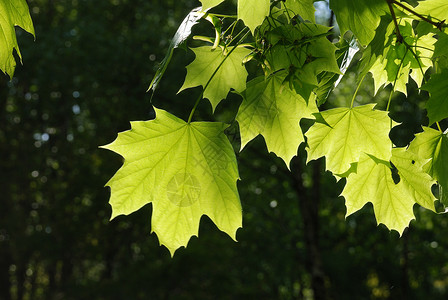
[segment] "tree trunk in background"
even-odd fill
[[[324,300],[328,299],[327,291],[325,285],[325,274],[323,268],[319,244],[319,212],[321,164],[320,161],[313,161],[308,164],[308,167],[312,167],[313,174],[312,177],[312,187],[308,188],[304,186],[302,175],[302,168],[300,160],[297,157],[292,160],[291,170],[295,185],[294,185],[298,196],[300,211],[302,215],[306,252],[306,267],[311,276],[311,285],[314,295],[314,300]]]

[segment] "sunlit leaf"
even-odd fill
[[[247,143],[260,134],[264,137],[269,151],[274,153],[283,159],[288,167],[290,161],[297,153],[298,146],[304,141],[302,132],[299,123],[302,118],[313,118],[312,113],[318,112],[314,99],[310,99],[308,102],[293,90],[286,85],[282,84],[283,80],[282,76],[274,75],[265,80],[264,76],[255,79],[249,82],[246,90],[242,93],[243,101],[238,112],[236,119],[240,125],[241,143],[242,149]]]
[[[225,52],[219,47],[215,49],[211,46],[204,46],[192,49],[196,57],[191,64],[187,66],[187,74],[184,83],[179,92],[185,89],[202,85],[205,89],[203,97],[209,99],[214,110],[221,100],[224,99],[232,88],[238,92],[242,92],[246,86],[246,79],[248,74],[243,64],[243,60],[251,51],[243,47],[238,47],[231,52]]]
[[[374,37],[376,29],[380,22],[380,18],[387,10],[387,6],[386,1],[358,0],[330,0],[330,7],[334,12],[342,34],[349,30],[353,32],[362,45],[367,45]]]
[[[187,123],[162,110],[156,109],[156,119],[149,121],[131,122],[132,129],[119,134],[114,142],[103,147],[124,156],[124,164],[107,184],[111,189],[112,218],[122,214],[130,214],[148,203],[153,203],[152,231],[156,233],[160,242],[168,248],[172,255],[179,247],[186,246],[191,236],[197,236],[201,215],[207,215],[219,228],[235,239],[236,230],[242,225],[242,213],[236,183],[239,175],[234,151],[224,132],[226,125],[222,123],[202,122]]]
[[[331,171],[334,174],[343,174],[349,169],[351,164],[357,162],[362,153],[370,154],[387,161],[390,159],[392,146],[389,136],[389,132],[391,128],[392,120],[388,117],[388,113],[384,111],[374,110],[375,103],[353,108],[337,108],[321,112],[315,123],[306,133],[307,141],[308,145],[307,150],[308,156],[307,161],[313,160],[325,156],[326,158],[326,169]]]
[[[243,20],[244,24],[249,27],[253,34],[257,26],[261,25],[265,17],[269,15],[270,7],[270,0],[238,0],[238,18]]]
[[[345,198],[348,216],[359,210],[368,202],[372,202],[377,222],[386,225],[389,229],[398,231],[401,235],[411,220],[415,218],[413,213],[414,199],[410,196],[402,181],[395,185],[392,175],[389,163],[368,155],[363,154],[358,163],[356,173],[352,173],[348,176],[346,185],[341,195]]]

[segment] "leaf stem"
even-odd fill
[[[366,72],[361,79],[355,91],[351,101],[350,108],[353,108],[354,101],[356,97],[360,87],[363,81],[367,74]]]
[[[205,91],[216,74],[225,61],[237,47],[239,45],[240,45],[250,32],[250,30],[246,27],[236,35],[232,40],[232,41],[236,39],[240,34],[242,34],[245,29],[247,29],[247,31],[244,35],[232,49],[225,55],[223,60],[222,60],[209,79],[203,89],[196,101],[190,113],[187,123],[191,123],[192,118],[196,109],[200,102],[200,101],[203,97]]]
[[[448,26],[446,23],[445,25],[445,20],[443,20],[439,22],[435,22],[424,16],[418,13],[412,9],[399,2],[395,0],[388,0],[388,4],[390,5],[392,3],[400,7],[414,15],[426,22],[434,26],[441,31],[443,30],[441,29]]]
[[[438,130],[442,132],[442,130],[439,124],[439,122],[436,122],[436,124],[438,128]]]

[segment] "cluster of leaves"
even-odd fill
[[[180,91],[201,85],[203,89],[186,122],[161,109],[155,109],[156,119],[148,121],[132,122],[132,129],[119,134],[114,142],[104,147],[124,156],[124,165],[108,183],[111,188],[112,217],[132,213],[148,203],[153,205],[152,229],[172,254],[180,247],[186,246],[191,236],[197,235],[201,216],[205,214],[222,230],[234,238],[237,230],[242,225],[242,211],[236,183],[239,177],[236,155],[225,131],[228,125],[218,122],[191,122],[200,99],[207,98],[214,109],[232,90],[243,98],[235,118],[238,123],[242,149],[259,134],[263,136],[269,151],[283,159],[287,166],[296,154],[299,145],[305,141],[309,161],[325,156],[327,168],[337,179],[346,178],[347,183],[342,193],[346,201],[347,215],[356,212],[369,202],[373,203],[377,221],[401,233],[414,218],[413,209],[414,203],[436,212],[432,187],[436,184],[440,188],[434,192],[443,203],[448,195],[448,174],[446,158],[448,154],[448,137],[438,123],[448,117],[448,106],[444,99],[448,85],[446,78],[448,72],[447,53],[448,31],[443,21],[448,18],[445,0],[426,0],[413,6],[403,1],[335,0],[329,2],[343,34],[350,30],[356,42],[342,38],[334,44],[328,39],[332,29],[315,23],[313,0],[238,0],[237,15],[214,14],[210,11],[224,0],[202,0],[202,9],[193,9],[180,26],[150,88],[155,91],[175,48],[188,38],[194,25],[202,19],[209,21],[215,32],[215,37],[197,37],[205,45],[192,49],[196,58],[187,68],[187,75]],[[429,92],[430,98],[426,105],[430,127],[425,127],[406,148],[395,147],[389,137],[390,130],[397,125],[388,113],[394,91],[406,94],[409,78],[415,81],[418,87]],[[358,48],[363,52],[359,67],[359,86],[368,72],[374,77],[375,91],[391,84],[391,95],[385,111],[375,109],[375,103],[354,107],[355,91],[350,107],[324,108],[328,95],[337,84]],[[250,61],[255,62],[259,70],[249,82],[245,64]],[[304,135],[300,123],[303,118],[315,121]]]
[[[208,215],[220,229],[233,237],[242,223],[242,213],[236,183],[239,177],[236,157],[225,130],[228,125],[217,122],[191,122],[199,100],[207,98],[214,109],[232,90],[243,98],[235,118],[239,126],[241,150],[259,134],[264,137],[268,150],[284,160],[287,166],[297,153],[298,146],[306,140],[307,161],[325,157],[326,167],[337,179],[346,178],[346,185],[342,193],[346,201],[347,216],[355,212],[371,201],[377,221],[401,233],[414,218],[413,207],[415,203],[435,212],[433,185],[440,187],[434,192],[443,203],[448,195],[448,173],[447,169],[448,137],[438,123],[448,117],[448,105],[445,100],[448,83],[446,76],[448,72],[447,55],[448,31],[444,22],[448,15],[445,0],[426,0],[413,6],[403,1],[338,0],[329,2],[344,37],[333,44],[329,39],[331,28],[315,23],[313,0],[238,0],[237,16],[216,14],[208,12],[224,0],[202,0],[202,9],[195,9],[185,19],[174,38],[167,55],[149,88],[155,91],[175,48],[189,37],[192,27],[201,19],[208,20],[215,30],[215,37],[195,37],[206,44],[192,49],[196,58],[187,68],[186,80],[179,91],[201,85],[203,89],[186,122],[160,109],[156,109],[156,119],[143,122],[133,122],[131,130],[121,133],[113,143],[104,147],[122,155],[125,159],[124,165],[110,181],[113,216],[132,213],[149,202],[153,205],[152,229],[172,254],[181,246],[186,246],[190,237],[197,234],[201,215]],[[393,92],[406,93],[410,77],[420,89],[430,92],[430,98],[426,105],[430,127],[425,127],[406,148],[395,147],[389,137],[390,130],[397,125],[388,114]],[[376,91],[389,85],[393,86],[386,111],[375,109],[375,103],[354,107],[355,92],[350,106],[325,110],[324,105],[330,92],[337,85],[358,49],[363,53],[358,68],[359,86],[368,72],[373,76]],[[260,69],[249,82],[245,64],[254,61]],[[314,119],[314,123],[304,135],[300,123],[302,119]]]

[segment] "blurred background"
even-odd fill
[[[201,4],[196,0],[28,0],[36,31],[36,41],[21,29],[17,30],[24,66],[19,65],[13,79],[0,75],[0,300],[45,299],[448,299],[448,246],[446,217],[415,207],[417,221],[413,221],[402,237],[376,224],[371,204],[345,220],[344,200],[340,196],[344,181],[337,182],[325,169],[323,159],[305,165],[306,154],[302,145],[289,173],[283,162],[274,155],[268,154],[263,139],[259,137],[238,154],[240,177],[238,184],[243,208],[243,228],[238,230],[236,242],[218,230],[206,216],[202,218],[199,237],[192,238],[187,248],[178,249],[173,259],[150,231],[151,205],[147,206],[128,216],[120,216],[110,221],[109,189],[104,186],[122,164],[122,157],[97,147],[114,141],[117,133],[130,128],[129,121],[153,118],[150,95],[146,90],[179,24],[191,9]],[[153,104],[186,119],[200,91],[199,87],[176,95],[186,73],[185,66],[193,60],[192,52],[176,49],[171,63],[153,99]],[[393,130],[391,136],[396,145],[405,146],[426,121],[421,96],[411,84],[408,98],[394,97],[392,117],[403,124]],[[218,107],[214,118],[208,101],[202,101],[196,119],[214,119],[232,123],[240,97],[232,95]],[[327,108],[348,102],[354,90],[356,68],[351,68],[326,104]],[[358,103],[377,101],[383,110],[388,91],[381,92],[373,99],[372,82],[367,80],[356,99]],[[211,35],[209,24],[194,28],[194,34],[204,29]],[[319,17],[331,25],[329,12]]]

